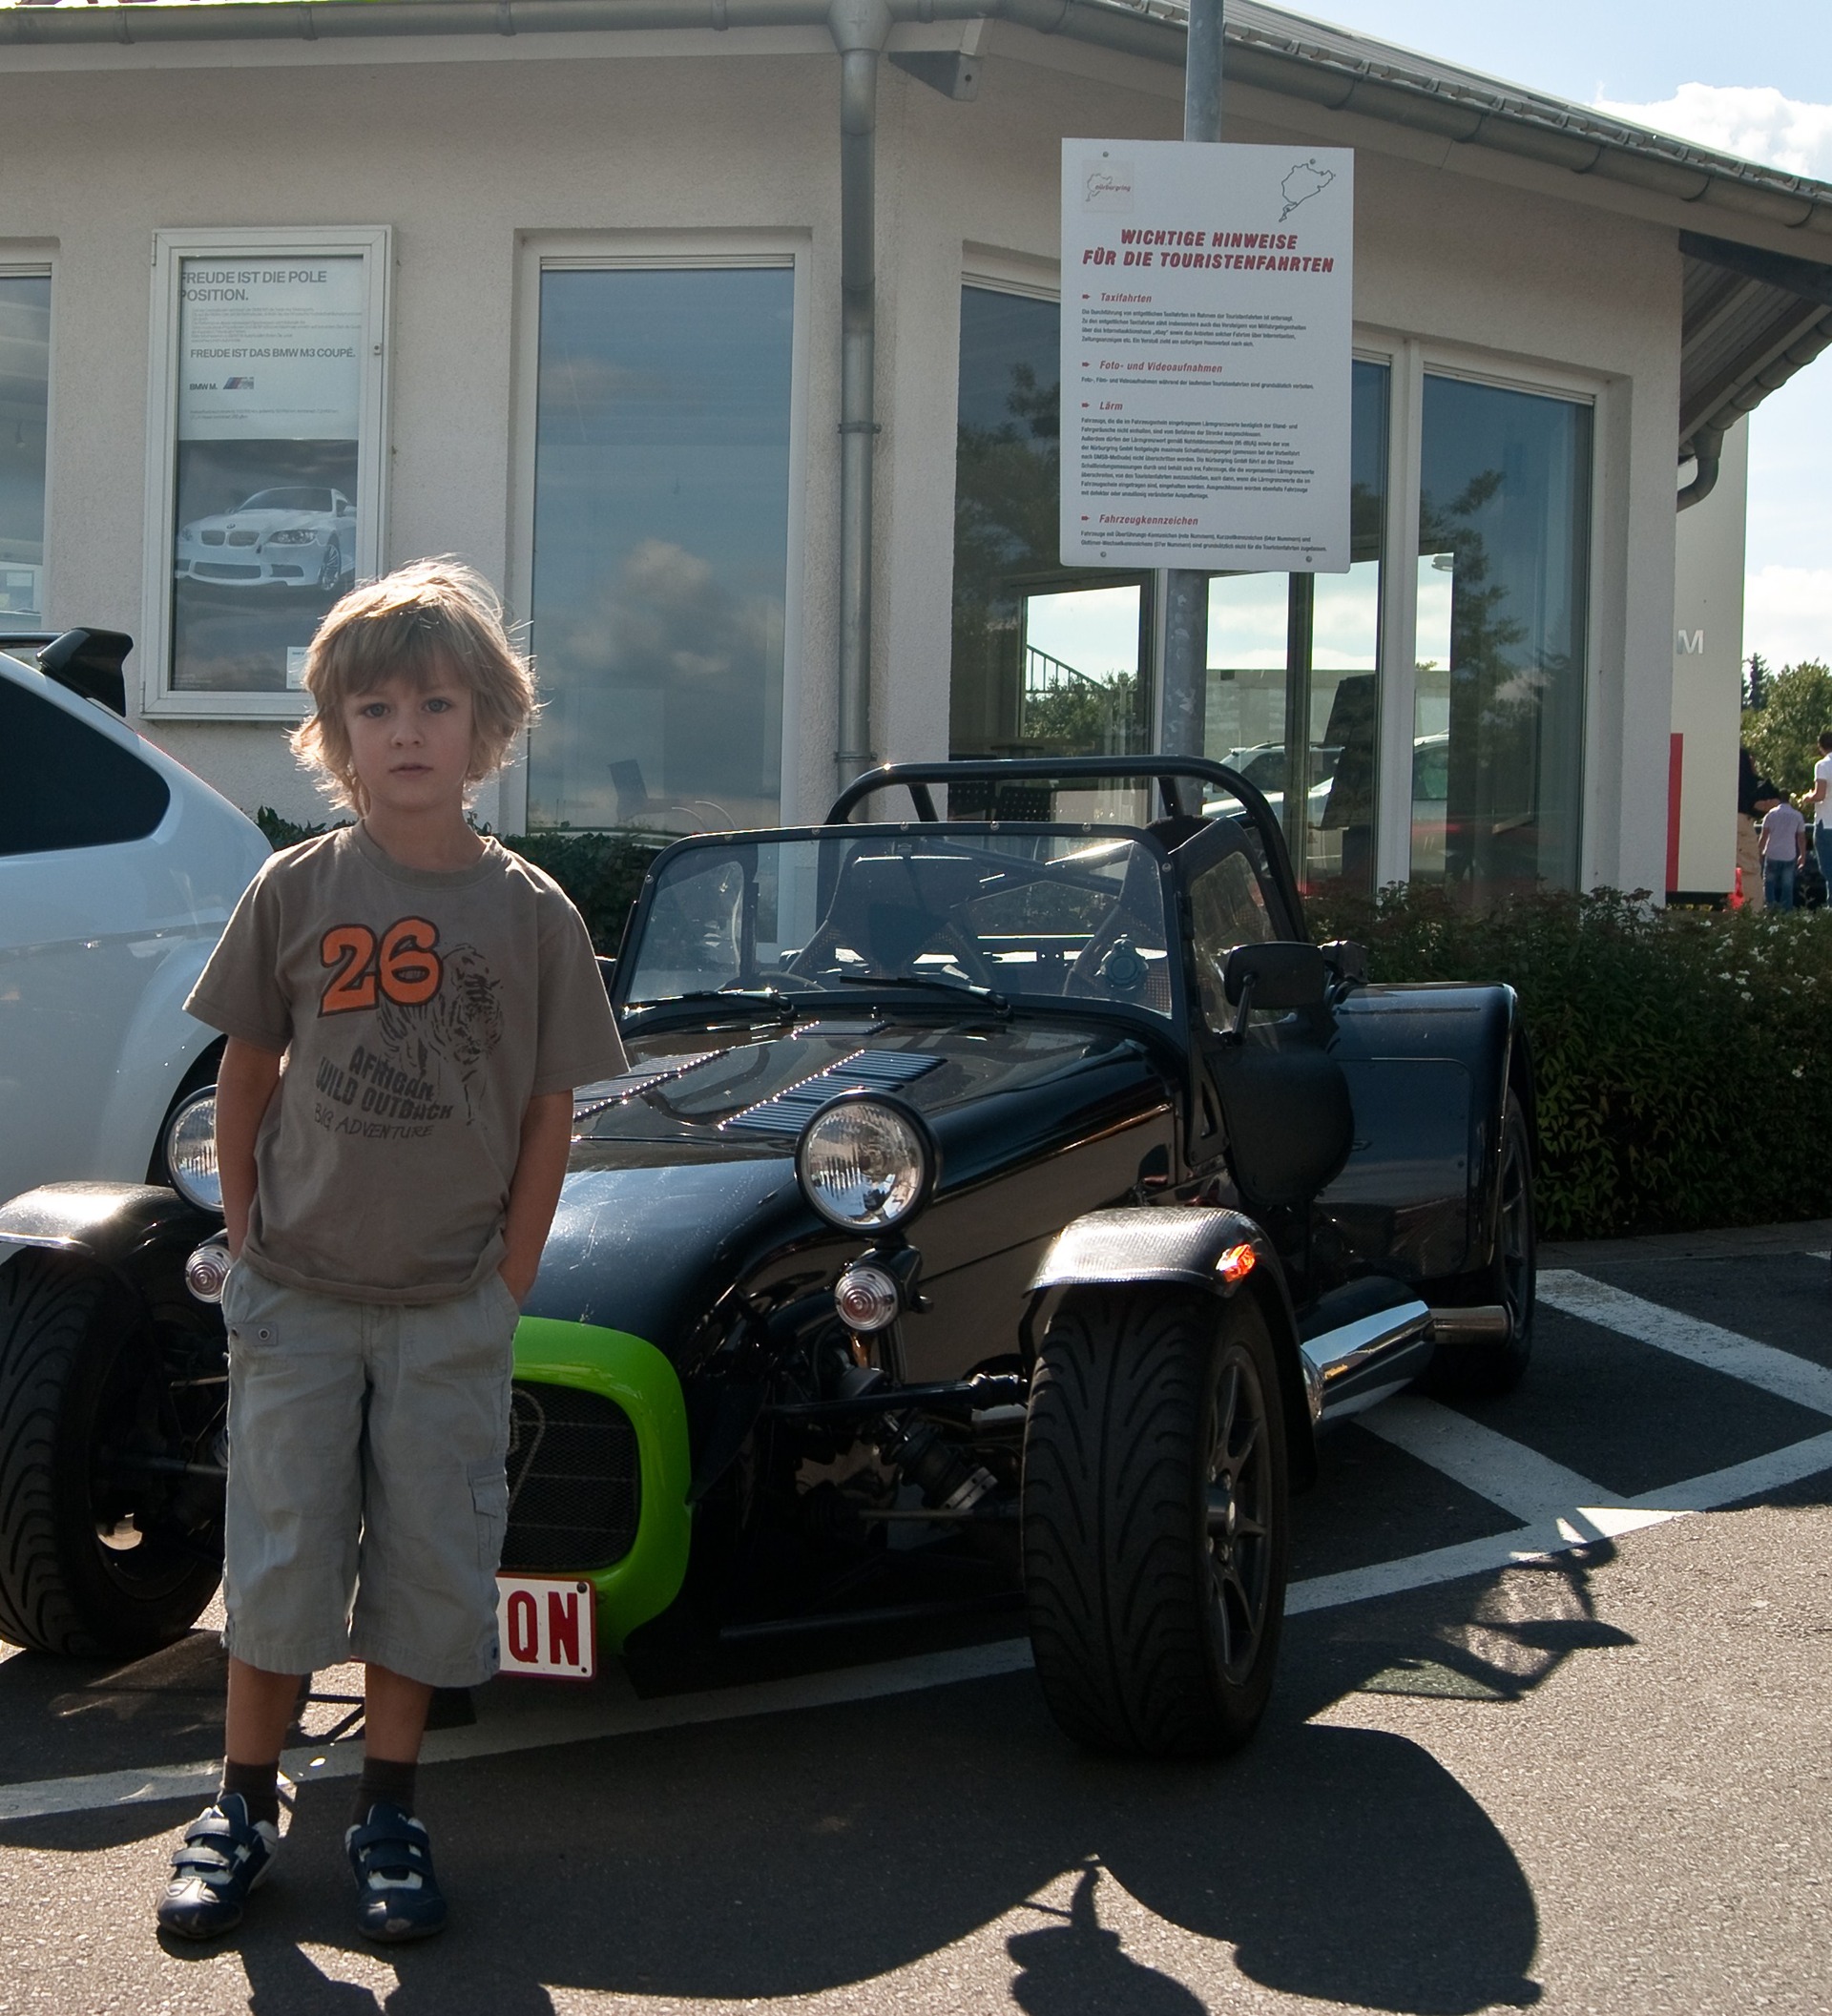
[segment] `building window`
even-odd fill
[[[49,384],[51,281],[49,274],[0,274],[0,617],[10,624],[35,627],[43,621],[44,534]]]
[[[146,605],[155,621],[147,706],[155,713],[255,717],[299,715],[306,650],[322,618],[348,586],[380,571],[383,463],[383,375],[388,233],[382,230],[156,233],[155,259],[155,384],[157,387]]]
[[[969,284],[962,292],[957,445],[949,748],[955,757],[1131,753],[1150,747],[1152,576],[1147,572],[1064,569],[1059,563],[1059,307],[1054,301]]]
[[[1574,888],[1578,880],[1593,410],[1585,403],[1427,373],[1424,390],[1418,570],[1411,874],[1478,902],[1539,885]]]
[[[527,821],[531,827],[642,826],[672,832],[774,824],[781,792],[785,612],[789,542],[795,269],[791,260],[697,267],[550,265],[540,272],[530,637],[547,706],[530,739]]]
[[[1347,574],[1254,574],[1215,576],[1210,583],[1204,745],[1207,755],[1239,769],[1266,795],[1284,828],[1292,860],[1307,891],[1334,885],[1366,895],[1373,887],[1384,541],[1386,530],[1388,366],[1358,360],[1352,365],[1351,565]]]

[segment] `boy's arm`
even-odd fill
[[[257,1187],[255,1146],[259,1128],[279,1083],[281,1056],[232,1036],[226,1042],[217,1084],[217,1146],[227,1242],[232,1256],[239,1257]]]
[[[519,1303],[531,1288],[557,1205],[570,1152],[572,1123],[572,1094],[571,1090],[536,1095],[531,1100],[522,1124],[518,1158],[510,1183],[504,1231],[506,1250],[498,1271]]]

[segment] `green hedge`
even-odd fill
[[[616,951],[625,918],[648,866],[662,842],[655,836],[628,831],[558,831],[501,838],[501,843],[540,867],[559,883],[581,912],[598,952],[609,956]],[[326,824],[302,824],[285,820],[271,807],[260,806],[254,817],[274,848],[282,848],[328,830]]]
[[[1393,887],[1374,904],[1311,904],[1316,937],[1347,936],[1366,944],[1375,981],[1504,980],[1518,989],[1536,1066],[1541,1144],[1539,1219],[1545,1237],[1583,1237],[1832,1216],[1832,1080],[1826,1037],[1832,1026],[1832,914],[1661,910],[1615,892],[1530,898],[1473,916],[1427,887]]]

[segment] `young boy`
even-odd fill
[[[294,736],[294,750],[359,821],[271,858],[243,897],[186,1007],[228,1036],[218,1090],[218,1149],[232,1271],[222,1299],[230,1362],[224,1641],[229,1656],[224,1777],[216,1801],[186,1833],[156,1915],[166,1931],[203,1940],[234,1927],[279,1847],[277,1766],[303,1674],[351,1658],[365,1662],[365,1757],[347,1841],[364,1933],[390,1942],[436,1933],[447,1918],[423,1823],[413,1816],[415,1767],[432,1690],[483,1683],[497,1668],[494,1577],[507,1521],[506,1460],[513,1330],[557,1203],[571,1139],[572,1087],[625,1068],[584,923],[552,880],[466,823],[466,791],[495,770],[534,710],[533,685],[484,581],[456,562],[429,559],[346,594],[316,633],[304,678],[316,711]]]
[[[1759,849],[1763,867],[1764,907],[1794,908],[1797,878],[1805,857],[1806,830],[1802,815],[1771,785],[1765,783],[1756,798],[1756,808],[1762,816],[1759,831]]]

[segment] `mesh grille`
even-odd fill
[[[567,1386],[517,1382],[513,1385],[508,1471],[510,1495],[510,1520],[501,1566],[526,1571],[574,1571],[606,1568],[624,1558],[634,1545],[640,1508],[640,1466],[635,1429],[624,1410],[605,1397]]]

